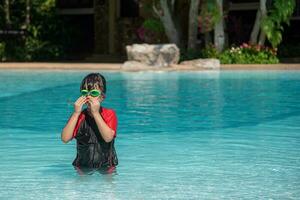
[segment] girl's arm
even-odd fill
[[[100,99],[100,102],[98,100],[91,98],[87,100],[88,101],[91,107],[91,114],[92,114],[97,125],[99,131],[101,135],[105,142],[110,142],[114,139],[115,135],[115,131],[110,128],[106,123],[102,117],[99,112],[100,108],[100,103],[101,101],[102,103],[103,99]]]
[[[81,112],[83,104],[87,102],[87,98],[84,96],[80,96],[74,104],[74,112],[67,123],[63,130],[61,134],[61,140],[65,143],[69,142],[73,137],[73,133],[77,122]]]
[[[115,135],[115,131],[110,128],[105,122],[99,112],[94,112],[96,113],[92,113],[96,123],[99,131],[101,135],[105,142],[110,142],[114,139]]]
[[[77,122],[79,117],[80,113],[78,113],[74,112],[67,123],[63,130],[61,134],[61,140],[65,143],[69,142],[73,137],[73,133]]]

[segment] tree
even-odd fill
[[[26,0],[26,16],[25,23],[25,27],[28,27],[30,24],[30,14],[31,6],[30,8],[31,4],[31,1],[30,0]]]
[[[200,6],[200,13],[198,17],[198,26],[199,30],[203,35],[204,33],[205,46],[208,47],[209,47],[210,44],[211,46],[212,40],[210,32],[213,30],[214,30],[215,26],[216,23],[220,22],[222,16],[221,15],[219,7],[216,1],[217,0],[202,0]]]
[[[295,7],[295,0],[275,0],[273,1],[270,9],[268,11],[266,4],[268,0],[260,0],[260,6],[257,12],[255,22],[250,36],[249,43],[254,44],[264,45],[266,37],[269,40],[273,47],[275,47],[281,42],[282,38],[282,33],[283,29],[282,24],[283,23],[289,24],[289,20],[292,15],[293,11]]]
[[[223,0],[217,0],[217,5],[216,5],[219,10],[220,18],[216,24],[215,23],[214,34],[214,42],[216,49],[220,52],[224,49],[225,39],[224,26],[223,9]]]
[[[10,27],[11,25],[10,10],[10,2],[9,0],[5,0],[4,5],[5,20],[5,23],[7,27]]]
[[[262,20],[267,17],[267,13],[266,2],[268,0],[260,0],[260,2],[258,10],[257,10],[255,22],[250,36],[250,44],[258,44],[263,45],[265,41],[265,34],[262,30],[261,28],[262,24]]]
[[[189,22],[188,39],[188,49],[195,49],[196,47],[197,36],[198,30],[198,23],[197,19],[199,14],[199,6],[200,0],[191,0],[190,3],[189,18]]]
[[[182,0],[154,0],[147,2],[152,5],[153,10],[156,15],[162,23],[166,34],[169,40],[169,42],[174,43],[182,49],[195,49],[197,40],[197,34],[199,30],[206,36],[206,47],[210,43],[209,34],[210,31],[214,30],[214,43],[218,51],[222,51],[224,47],[225,43],[224,21],[223,12],[223,0],[188,0],[190,1]],[[177,13],[188,13],[190,14],[187,17],[181,16]],[[187,9],[177,5],[184,5],[182,4],[188,5]],[[186,23],[189,26],[185,26]]]
[[[161,10],[158,9],[154,1],[153,6],[153,10],[155,13],[160,19],[164,26],[166,34],[170,42],[175,44],[180,47],[182,46],[180,39],[179,30],[178,31],[179,28],[175,26],[175,22],[174,20],[172,11],[174,11],[175,1],[176,0],[160,0],[159,2],[160,8]]]
[[[267,17],[263,18],[262,21],[262,30],[266,35],[267,39],[269,40],[273,47],[275,47],[281,43],[282,39],[282,32],[283,30],[282,23],[285,23],[289,25],[289,21],[293,13],[296,3],[295,5],[295,0],[278,0],[274,1],[273,6],[268,13]]]

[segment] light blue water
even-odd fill
[[[122,200],[133,199],[300,199],[300,71],[255,71],[217,72],[121,73],[104,72],[108,82],[107,98],[104,106],[114,108],[118,114],[119,123],[116,147],[119,159],[116,175],[103,175],[96,173],[92,175],[79,176],[73,168],[71,164],[75,156],[75,142],[64,145],[60,140],[60,132],[73,109],[71,103],[78,97],[80,80],[89,72],[0,71],[0,199],[118,199]]]

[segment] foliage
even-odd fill
[[[215,47],[216,46],[210,45],[209,46],[205,48],[200,51],[195,49],[191,49],[185,50],[184,49],[180,50],[181,54],[180,57],[180,61],[196,59],[201,58],[218,58],[220,54],[219,53]]]
[[[63,53],[62,48],[60,45],[56,45],[54,44],[49,41],[43,41],[36,37],[35,37],[30,36],[25,39],[25,55],[24,59],[27,60],[35,60],[54,59],[59,58]]]
[[[282,39],[282,33],[283,29],[282,24],[283,23],[289,24],[289,20],[293,13],[295,6],[295,0],[275,0],[274,3],[273,7],[269,12],[267,16],[262,21],[262,27],[261,27],[263,31],[266,35],[273,47],[275,47],[281,43]]]
[[[218,58],[219,54],[220,54],[217,50],[215,46],[211,44],[212,45],[210,45],[202,50],[201,52],[201,56],[204,58]]]
[[[219,53],[218,52],[214,46],[210,46],[206,48],[201,51],[194,51],[188,52],[184,54],[181,56],[181,60],[187,60],[199,58],[218,58],[222,64],[275,64],[279,62],[279,61],[276,55],[277,54],[277,50],[275,49],[258,45],[250,45],[245,43],[238,47],[232,47],[229,49],[224,50],[223,52]]]
[[[233,47],[224,51],[220,54],[218,58],[219,58],[222,64],[275,64],[279,62],[279,61],[276,55],[278,50],[258,45],[251,45],[244,43],[244,44],[238,47]]]
[[[150,31],[151,31],[155,32],[160,33],[164,32],[164,28],[163,25],[160,20],[154,19],[148,19],[144,21],[143,26],[146,29]]]
[[[215,24],[220,20],[222,16],[220,14],[217,2],[215,1],[217,0],[207,0],[202,2],[201,7],[200,15],[198,17],[198,21],[199,31],[203,33],[213,30]]]
[[[164,27],[161,21],[157,19],[151,18],[145,20],[140,28],[138,28],[137,33],[140,40],[144,42],[151,43],[160,43],[165,40],[165,36]]]
[[[69,37],[66,36],[71,32],[68,29],[57,16],[55,5],[55,0],[39,0],[31,1],[30,24],[24,24],[26,14],[24,10],[25,6],[25,0],[13,1],[14,4],[10,6],[15,10],[21,11],[17,13],[12,12],[11,14],[13,29],[21,29],[26,31],[26,35],[16,36],[11,36],[10,38],[6,38],[5,43],[6,43],[5,54],[7,60],[25,61],[38,60],[51,60],[61,58],[63,58],[64,54],[64,48],[68,46],[69,42]]]

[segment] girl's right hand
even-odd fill
[[[74,112],[79,114],[79,112],[80,114],[82,109],[83,103],[84,105],[87,101],[87,100],[86,96],[80,96],[76,101],[74,104]]]

